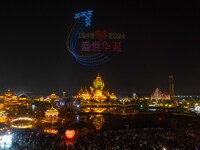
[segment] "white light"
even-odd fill
[[[35,111],[35,105],[32,105],[32,111]]]
[[[4,147],[5,149],[9,149],[11,147],[12,143],[12,135],[3,135],[1,140],[0,141],[0,148]]]
[[[2,142],[5,143],[11,143],[12,141],[12,135],[4,135],[2,138]]]
[[[77,122],[78,121],[80,120],[80,119],[78,114],[76,117]]]

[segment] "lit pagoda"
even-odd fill
[[[100,75],[98,73],[98,75],[94,81],[93,82],[93,86],[90,86],[90,92],[88,91],[86,87],[84,88],[86,89],[81,88],[77,95],[74,97],[77,98],[81,99],[87,103],[93,102],[97,102],[100,103],[105,102],[109,99],[110,100],[115,100],[113,101],[117,100],[117,98],[115,94],[113,93],[110,94],[109,92],[105,91],[104,90],[105,84]]]

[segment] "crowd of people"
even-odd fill
[[[134,149],[149,150],[196,150],[200,149],[200,133],[197,131],[195,131],[187,129],[173,129],[157,128],[159,129],[153,128],[145,128],[141,129],[128,129],[112,131],[109,131],[97,134],[98,135],[92,136],[93,135],[82,137],[84,138],[77,139],[74,145],[76,150],[130,150]]]
[[[36,132],[32,131],[25,131],[16,133],[16,132],[11,135],[13,135],[12,140],[12,144],[10,148],[10,150],[66,150],[66,147],[64,137],[59,135],[49,134],[44,133],[35,131]]]
[[[97,134],[93,135],[88,135],[83,137],[79,137],[75,138],[72,148],[74,150],[130,150],[135,149],[140,150],[200,150],[200,132],[198,131],[188,129],[156,128],[126,129],[114,130],[102,132],[98,132]],[[68,145],[66,143],[66,138],[62,135],[55,134],[50,134],[34,131],[24,131],[22,132],[16,132],[12,133],[12,141],[11,145],[10,150],[64,150],[68,149]]]

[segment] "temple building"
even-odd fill
[[[50,102],[54,101],[55,102],[60,100],[60,98],[57,94],[53,93],[49,95],[45,98],[43,97],[41,97],[38,99],[39,101]]]
[[[156,89],[151,95],[151,100],[170,100],[170,95],[162,92],[157,88]]]
[[[10,89],[8,89],[8,91],[4,94],[3,98],[5,106],[6,105],[18,105],[19,104],[18,101],[18,97],[10,91]]]
[[[1,103],[0,101],[1,105],[3,103],[0,108],[2,109],[2,106],[6,108],[7,110],[9,107],[10,106],[16,106],[23,105],[27,105],[28,101],[28,98],[24,95],[18,96],[13,93],[12,93],[10,89],[8,89],[7,92],[4,93],[6,94],[0,95],[0,99]]]
[[[48,109],[47,109],[45,113],[45,120],[48,122],[56,122],[58,118],[59,112],[58,110],[52,107]]]
[[[113,93],[110,94],[110,93],[104,90],[105,84],[103,80],[102,79],[98,73],[98,75],[94,81],[93,82],[93,86],[90,86],[90,92],[89,92],[86,86],[84,90],[81,88],[77,95],[76,94],[75,98],[83,99],[82,100],[87,103],[96,102],[101,103],[109,100],[114,101],[118,100],[117,99],[116,95]]]
[[[76,97],[82,99],[86,100],[84,101],[89,101],[91,99],[91,95],[88,91],[86,86],[84,90],[83,90],[82,86],[78,93]]]

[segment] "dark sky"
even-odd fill
[[[8,88],[18,93],[23,92],[42,92],[46,93],[66,91],[69,93],[78,91],[81,86],[90,85],[97,74],[99,72],[106,84],[106,88],[119,94],[129,94],[133,92],[140,93],[150,93],[157,87],[164,91],[168,91],[168,75],[173,73],[175,84],[175,93],[200,93],[200,56],[199,52],[200,46],[200,3],[196,0],[191,2],[185,3],[181,1],[174,3],[166,1],[162,2],[158,1],[146,3],[142,1],[122,0],[124,1],[99,1],[95,0],[85,1],[71,1],[67,0],[53,1],[45,0],[9,1],[0,2],[0,50],[1,54],[0,63],[0,91],[4,91]],[[123,32],[127,35],[122,52],[111,56],[110,61],[100,66],[92,67],[83,66],[75,61],[74,57],[66,50],[66,33],[73,20],[73,14],[91,8],[94,12],[92,20],[95,28],[99,28],[111,30],[114,32]]]

